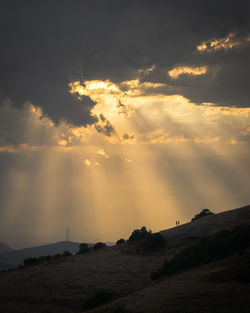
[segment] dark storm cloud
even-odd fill
[[[138,70],[155,64],[157,69],[164,69],[164,71],[154,71],[148,75],[147,79],[151,77],[152,81],[167,82],[171,87],[165,93],[181,93],[195,102],[213,102],[224,105],[249,106],[249,81],[248,77],[249,61],[249,46],[227,52],[223,51],[205,55],[194,54],[195,48],[200,42],[214,38],[221,38],[234,31],[243,36],[250,33],[249,10],[248,1],[165,1],[117,1],[112,0],[102,1],[10,1],[1,1],[0,10],[1,23],[0,28],[1,40],[0,63],[0,88],[2,96],[11,98],[15,105],[22,106],[25,101],[29,101],[41,107],[44,113],[56,122],[63,120],[75,125],[93,124],[98,120],[89,113],[94,104],[87,96],[80,101],[68,92],[68,83],[73,80],[108,79],[119,81],[134,78]],[[179,64],[222,66],[216,77],[183,78],[175,82],[168,77],[167,71]]]

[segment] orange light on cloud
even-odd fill
[[[103,157],[107,159],[109,158],[109,156],[103,149],[99,149],[96,153],[98,155]]]
[[[207,66],[194,67],[188,66],[180,66],[178,67],[171,69],[173,70],[168,71],[169,76],[173,79],[178,79],[180,75],[185,75],[183,74],[197,76],[206,74],[208,69]]]
[[[219,50],[226,50],[240,47],[250,42],[250,35],[240,38],[236,36],[236,33],[229,33],[228,35],[222,38],[208,40],[201,43],[196,47],[197,51],[207,53],[213,52]]]

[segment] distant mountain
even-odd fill
[[[14,249],[13,249],[7,245],[1,242],[0,243],[0,253],[11,252],[9,251],[14,251]]]
[[[64,241],[60,242],[54,243],[51,244],[28,248],[20,250],[12,250],[2,253],[0,253],[0,268],[2,269],[6,269],[6,267],[16,267],[22,264],[24,259],[30,257],[38,257],[46,255],[50,255],[52,256],[56,254],[62,253],[67,250],[73,254],[75,254],[79,249],[79,243],[67,241],[68,242]],[[5,266],[1,266],[1,263],[5,264],[3,265]]]

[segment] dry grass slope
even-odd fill
[[[0,313],[24,313],[28,312],[45,313],[64,313],[83,312],[86,300],[99,292],[106,291],[110,292],[118,299],[111,303],[95,309],[88,312],[126,313],[139,312],[151,313],[172,312],[243,312],[249,312],[245,309],[250,307],[248,296],[250,289],[248,284],[233,280],[217,279],[222,271],[225,275],[231,263],[237,261],[235,256],[229,260],[221,260],[171,277],[157,282],[151,282],[150,275],[161,266],[163,261],[166,257],[170,258],[176,253],[188,245],[196,242],[200,237],[210,235],[222,229],[230,229],[242,224],[250,224],[250,206],[206,217],[200,220],[161,232],[167,240],[167,248],[162,252],[146,256],[124,253],[123,248],[113,247],[108,247],[82,255],[67,257],[62,260],[54,260],[35,266],[18,270],[0,273]]]

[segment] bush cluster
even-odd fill
[[[203,209],[200,213],[195,215],[195,217],[191,219],[191,223],[192,222],[206,216],[212,215],[215,214],[208,209]]]
[[[86,243],[81,243],[79,246],[79,252],[78,250],[77,255],[82,254],[84,254],[91,251],[92,250],[96,250],[106,247],[106,244],[102,242],[97,242],[92,248]]]
[[[122,238],[122,239],[117,240],[116,245],[124,245],[122,244],[126,243],[125,239]]]
[[[78,250],[77,254],[82,254],[87,253],[90,249],[87,243],[81,243],[79,246],[79,252]]]
[[[62,254],[55,254],[53,257],[50,255],[41,256],[37,258],[29,257],[23,260],[23,265],[26,267],[31,266],[52,260],[53,259],[58,259],[69,256],[73,256],[72,255],[69,251],[64,251],[64,253]]]
[[[143,240],[150,236],[152,233],[152,231],[151,230],[147,231],[146,227],[144,226],[140,229],[135,229],[130,236],[128,240],[128,241],[132,242],[130,241],[138,241]]]
[[[148,253],[156,251],[165,247],[166,241],[165,243],[165,238],[159,233],[152,233],[152,231],[151,230],[147,230],[145,226],[144,226],[140,229],[135,229],[132,233],[128,240],[128,244],[132,244],[136,249],[136,253]]]
[[[96,250],[106,247],[106,244],[102,242],[98,242],[93,246],[93,250]]]

